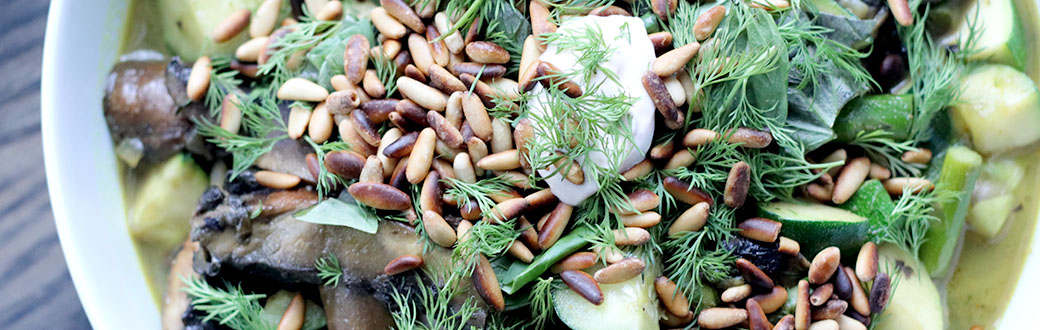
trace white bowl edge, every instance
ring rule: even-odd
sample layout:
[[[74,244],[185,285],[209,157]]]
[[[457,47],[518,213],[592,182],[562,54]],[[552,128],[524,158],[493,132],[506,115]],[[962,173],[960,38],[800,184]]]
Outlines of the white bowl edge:
[[[41,122],[47,180],[56,227],[68,267],[82,305],[94,329],[150,329],[159,326],[159,314],[144,278],[126,226],[122,195],[110,138],[101,111],[104,82],[109,70],[117,58],[127,11],[127,1],[115,0],[93,1],[71,0],[53,0],[49,12],[44,47],[41,89]]]

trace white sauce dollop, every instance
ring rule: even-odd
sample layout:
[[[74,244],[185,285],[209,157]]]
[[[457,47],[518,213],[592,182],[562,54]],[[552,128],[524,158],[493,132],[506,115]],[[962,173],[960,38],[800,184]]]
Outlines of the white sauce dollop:
[[[628,120],[635,146],[618,135],[605,134],[599,142],[604,150],[617,150],[616,154],[627,154],[617,169],[619,173],[627,170],[643,160],[652,142],[655,123],[655,107],[642,84],[641,76],[649,70],[656,58],[653,46],[640,19],[632,17],[618,16],[603,17],[593,16],[570,18],[558,27],[557,32],[572,35],[584,34],[588,28],[599,29],[605,43],[612,52],[602,67],[613,72],[617,76],[619,84],[610,79],[603,73],[596,73],[588,82],[579,77],[571,79],[587,91],[588,87],[603,82],[597,92],[609,96],[624,94],[635,99],[624,120]],[[590,160],[602,167],[610,166],[607,156],[600,152],[590,152],[587,159],[578,159],[585,172],[585,182],[580,185],[574,184],[559,174],[544,178],[553,193],[560,201],[570,205],[577,205],[600,189],[584,164]],[[578,68],[576,62],[581,54],[569,49],[562,49],[551,43],[538,60],[550,63],[566,73]],[[539,83],[530,92],[532,97],[528,104],[533,114],[545,114],[549,94]],[[537,170],[544,177],[554,172],[554,168]],[[542,128],[536,127],[536,132]],[[541,138],[536,134],[535,139]]]

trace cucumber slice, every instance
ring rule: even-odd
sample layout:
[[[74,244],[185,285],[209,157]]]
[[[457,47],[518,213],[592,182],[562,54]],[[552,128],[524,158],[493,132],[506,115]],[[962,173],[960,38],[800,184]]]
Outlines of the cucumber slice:
[[[876,329],[929,330],[944,330],[943,306],[937,289],[919,261],[904,251],[891,244],[882,244],[879,248],[879,271],[888,273],[892,277],[893,283],[893,289],[889,303],[880,316]]]
[[[163,14],[158,15],[162,25],[163,37],[170,52],[190,62],[203,55],[228,55],[233,54],[237,47],[248,39],[248,33],[242,33],[228,41],[218,44],[211,39],[212,30],[233,12],[243,9],[255,10],[263,0],[159,0],[158,12]]]
[[[838,207],[864,217],[868,218],[871,230],[870,236],[876,235],[875,230],[882,228],[887,225],[888,220],[895,208],[895,204],[887,191],[879,180],[873,179],[862,184],[855,194],[847,201]]]
[[[598,306],[592,304],[566,286],[553,291],[553,302],[557,315],[566,325],[575,330],[598,329],[659,329],[658,322],[659,318],[658,301],[654,287],[653,281],[655,277],[648,274],[649,269],[641,275],[617,284],[599,284],[605,300]]]
[[[844,253],[854,254],[867,239],[870,226],[868,219],[851,212],[834,207],[821,204],[803,204],[787,202],[774,202],[759,206],[759,215],[782,223],[781,234],[800,243],[802,254],[811,259],[819,251],[830,246],[838,246]]]
[[[937,212],[941,221],[931,224],[919,252],[920,259],[933,277],[941,277],[946,274],[949,269],[957,244],[960,239],[975,183],[981,171],[982,157],[974,151],[964,146],[954,146],[947,149],[938,181],[936,183],[936,194],[951,193],[958,197],[954,200],[949,200],[939,203]]]
[[[891,133],[893,138],[897,140],[903,140],[908,136],[912,118],[912,95],[906,94],[897,95],[891,94],[883,94],[879,95],[869,95],[856,98],[848,102],[837,117],[833,128],[837,136],[837,142],[850,142],[861,132],[867,132],[881,130]]]
[[[1014,205],[1014,196],[1010,194],[1005,194],[978,202],[971,206],[970,212],[967,217],[967,221],[972,231],[988,239],[996,237],[1003,227],[1012,212]]]
[[[1040,137],[1040,132],[1037,128],[1040,124],[1040,93],[1031,79],[1023,73],[1005,65],[993,64],[982,66],[971,71],[961,82],[961,94],[960,101],[953,105],[955,125],[970,137],[976,150],[984,154],[992,154],[1008,151],[1035,143]]]
[[[1021,70],[1025,69],[1027,54],[1026,42],[1022,23],[1018,17],[1014,2],[1010,0],[979,0],[977,5],[969,5],[965,16],[965,20],[958,31],[963,45],[969,37],[970,23],[976,23],[982,29],[976,40],[975,48],[976,52],[968,57],[968,61],[984,61],[1009,65]]]
[[[147,172],[137,191],[128,213],[128,227],[132,236],[142,242],[146,242],[166,251],[183,242],[187,236],[189,228],[189,221],[195,210],[197,202],[209,183],[206,173],[188,155],[180,154],[173,157]]]

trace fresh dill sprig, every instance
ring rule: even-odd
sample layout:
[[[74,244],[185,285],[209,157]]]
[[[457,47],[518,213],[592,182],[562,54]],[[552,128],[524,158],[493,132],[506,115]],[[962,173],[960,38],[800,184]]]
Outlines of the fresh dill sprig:
[[[512,189],[514,181],[510,178],[502,176],[493,177],[482,179],[474,183],[467,183],[463,181],[446,177],[440,181],[449,187],[444,193],[447,197],[452,199],[460,206],[471,201],[476,202],[478,207],[481,211],[482,215],[496,217],[498,216],[491,212],[496,203],[489,196],[507,196],[506,192]]]
[[[876,84],[870,75],[859,61],[870,54],[858,51],[827,36],[833,29],[817,25],[813,21],[796,18],[800,13],[796,11],[792,11],[787,14],[787,19],[783,19],[777,27],[780,34],[787,42],[792,72],[797,74],[799,83],[796,88],[811,87],[814,92],[817,87],[820,77],[839,74],[847,75],[857,83],[864,84]]]
[[[457,306],[453,308],[453,301],[460,289],[455,285],[446,285],[438,290],[433,289],[431,284],[427,284],[418,274],[416,278],[418,289],[405,294],[394,287],[390,295],[393,303],[397,308],[397,312],[391,313],[397,330],[459,330],[470,329],[468,322],[479,309],[473,297],[468,297]]]
[[[185,286],[181,290],[191,297],[191,301],[194,309],[207,314],[201,321],[206,322],[216,319],[220,324],[236,330],[274,329],[273,325],[267,323],[262,316],[263,309],[258,300],[265,298],[265,294],[245,294],[240,286],[234,286],[229,283],[225,282],[226,289],[215,288],[199,277],[185,277],[178,275]]]
[[[675,12],[668,22],[662,22],[667,27],[664,29],[670,31],[673,37],[673,45],[677,48],[691,43],[696,42],[695,35],[690,31],[694,31],[694,27],[699,16],[699,4],[696,2],[682,1],[678,3]]]
[[[300,17],[299,23],[294,26],[294,30],[286,34],[270,45],[269,49],[274,50],[267,62],[260,66],[257,72],[261,75],[274,75],[273,84],[278,85],[294,76],[296,70],[290,69],[290,61],[299,52],[305,52],[336,33],[342,26],[342,21],[338,20],[326,21],[316,19],[309,11],[306,6],[303,6],[304,15]]]
[[[542,1],[550,11],[550,20],[557,25],[561,24],[565,15],[583,15],[600,6],[609,5],[615,1],[612,0],[565,0],[561,1]]]
[[[327,153],[342,150],[349,150],[350,146],[346,142],[340,141],[327,141],[319,145],[308,136],[303,137],[309,145],[314,149],[317,159],[319,171],[316,180],[316,188],[320,201],[337,187],[344,187],[348,185],[344,179],[328,171],[324,164],[324,160]]]
[[[343,275],[343,271],[335,254],[331,253],[326,256],[317,258],[315,262],[315,267],[319,272],[318,276],[325,286],[330,287],[337,287]]]
[[[958,199],[955,191],[945,190],[935,190],[916,193],[912,191],[915,187],[907,186],[903,191],[888,219],[884,227],[879,228],[878,239],[882,242],[892,243],[916,257],[921,246],[924,242],[930,225],[940,220],[935,211],[935,206],[942,202]]]
[[[935,44],[924,26],[931,6],[927,5],[923,14],[917,14],[918,10],[912,10],[915,16],[914,24],[908,27],[898,27],[898,32],[907,50],[909,72],[914,109],[909,135],[911,140],[918,142],[926,141],[931,134],[929,130],[932,119],[956,100],[959,94],[958,78],[963,66],[948,50]],[[912,1],[912,8],[917,8],[923,1]]]
[[[796,144],[784,146],[784,151],[777,153],[755,151],[748,163],[751,169],[751,182],[749,194],[761,202],[790,199],[796,187],[801,187],[816,180],[829,169],[844,164],[840,161],[831,163],[813,164],[805,159],[802,144]]]
[[[974,15],[966,18],[964,23],[968,30],[966,35],[960,35],[956,45],[958,50],[954,55],[959,61],[967,61],[968,58],[976,54],[982,50],[979,46],[980,39],[985,28],[984,22],[980,19],[981,7],[981,1],[976,1],[974,11]]]
[[[395,93],[397,88],[396,84],[397,72],[397,66],[393,63],[393,59],[386,56],[381,52],[375,52],[380,55],[370,57],[370,59],[375,69],[376,74],[380,81],[384,85],[386,92],[384,97],[389,97]]]
[[[278,141],[288,138],[285,124],[274,100],[263,96],[263,91],[257,88],[244,100],[240,100],[238,107],[242,114],[242,121],[239,135],[232,133],[203,117],[193,117],[198,132],[201,136],[206,137],[207,141],[231,153],[232,157],[231,181],[245,171],[262,155],[270,151]]]
[[[727,250],[720,247],[720,243],[725,241],[732,237],[737,230],[734,227],[735,211],[725,206],[713,206],[705,226],[700,231],[683,233],[680,237],[669,239],[661,245],[668,252],[665,264],[665,274],[677,284],[691,301],[697,301],[695,310],[699,311],[703,306],[703,298],[700,293],[701,287],[708,282],[716,282],[724,279],[729,276],[736,258]]]
[[[552,296],[552,291],[556,285],[553,278],[540,278],[534,280],[529,296],[530,306],[530,310],[532,318],[529,324],[536,329],[544,329],[546,324],[552,317],[555,314]]]
[[[480,254],[490,259],[503,254],[520,235],[522,231],[514,229],[516,220],[510,220],[500,223],[493,223],[485,221],[478,221],[466,234],[467,238],[458,242],[452,252],[451,259],[454,266],[447,278],[450,285],[456,279],[466,278],[471,275]]]
[[[237,79],[238,72],[230,68],[230,64],[232,60],[230,56],[214,56],[211,61],[212,68],[210,78],[210,83],[204,100],[205,104],[209,109],[210,116],[215,118],[219,117],[221,112],[223,99],[230,93],[236,92],[242,83],[241,79]]]
[[[902,160],[901,156],[904,152],[916,150],[914,141],[910,140],[898,142],[891,137],[891,133],[882,130],[868,131],[860,131],[853,140],[848,143],[848,145],[855,146],[862,148],[867,156],[874,162],[891,170],[895,176],[910,176],[915,177],[920,176],[921,172],[926,168],[925,164],[909,163]]]
[[[538,37],[541,42],[556,46],[560,50],[573,52],[578,55],[574,65],[577,69],[547,76],[540,79],[548,79],[560,77],[568,80],[579,76],[581,82],[590,83],[594,75],[601,73],[616,83],[620,85],[617,74],[602,66],[609,61],[615,50],[608,46],[602,31],[598,25],[588,25],[580,29],[558,30],[552,33],[544,34]]]

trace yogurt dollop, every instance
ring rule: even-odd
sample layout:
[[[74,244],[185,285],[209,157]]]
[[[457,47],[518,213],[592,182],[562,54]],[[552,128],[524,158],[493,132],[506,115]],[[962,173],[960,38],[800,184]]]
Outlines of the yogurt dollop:
[[[599,86],[596,93],[608,96],[626,95],[634,100],[627,114],[620,120],[627,121],[631,134],[631,141],[620,135],[603,132],[602,139],[595,142],[609,154],[626,156],[622,159],[608,159],[608,155],[598,151],[589,152],[585,159],[576,159],[582,166],[586,180],[580,185],[567,181],[561,173],[553,174],[556,168],[541,169],[537,172],[545,179],[554,195],[562,202],[571,205],[579,204],[599,189],[598,183],[591,179],[589,168],[586,163],[591,161],[601,167],[615,167],[619,173],[627,170],[643,160],[652,142],[655,123],[655,109],[652,101],[642,85],[641,76],[648,71],[656,58],[654,48],[640,19],[632,17],[618,16],[603,17],[593,16],[570,18],[558,27],[557,32],[565,35],[582,35],[589,29],[596,29],[602,37],[604,43],[611,52],[600,65],[604,69],[596,73],[587,81],[579,75],[570,79],[582,87],[582,91],[588,91],[590,86]],[[565,49],[551,43],[538,59],[552,64],[564,72],[575,71],[580,65],[577,60],[583,55],[573,49]],[[546,114],[550,95],[539,83],[530,92],[529,110],[534,116]],[[535,132],[559,128],[554,127],[542,128],[535,125]],[[617,79],[610,79],[604,71],[611,71]],[[545,138],[536,135],[533,139]]]

